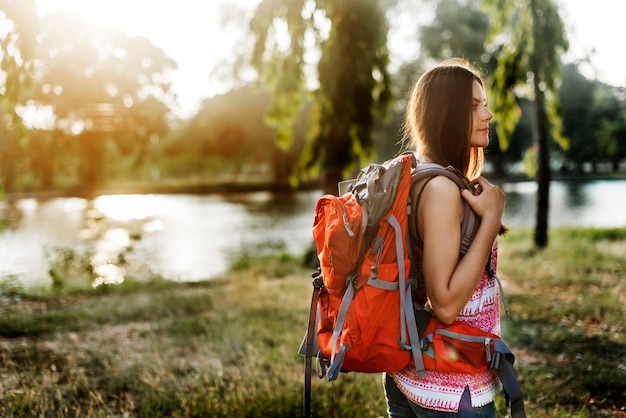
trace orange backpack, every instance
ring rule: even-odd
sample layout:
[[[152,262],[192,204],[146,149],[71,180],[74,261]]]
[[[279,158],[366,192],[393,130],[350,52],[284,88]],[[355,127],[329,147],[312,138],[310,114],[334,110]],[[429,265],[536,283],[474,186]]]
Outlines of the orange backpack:
[[[410,266],[407,236],[408,196],[411,184],[411,171],[416,162],[411,155],[405,154],[380,165],[371,165],[361,173],[349,192],[339,197],[327,195],[318,200],[313,229],[323,281],[319,294],[319,323],[317,331],[317,342],[322,354],[329,360],[328,379],[333,381],[342,369],[360,372],[400,371],[410,363],[412,351],[417,358],[420,352],[411,298],[411,282],[408,277]]]
[[[304,416],[310,416],[311,358],[316,357],[321,370],[319,377],[327,376],[329,381],[335,380],[341,371],[364,372],[372,373],[400,371],[412,364],[421,378],[427,369],[436,369],[435,360],[446,367],[456,367],[455,361],[438,356],[442,347],[447,348],[441,341],[452,338],[454,345],[467,338],[465,334],[471,335],[468,346],[480,346],[475,356],[478,369],[500,367],[500,362],[491,364],[480,359],[490,359],[494,351],[492,347],[478,344],[471,330],[453,328],[442,333],[435,326],[437,320],[427,315],[425,320],[430,326],[421,341],[416,321],[424,317],[423,313],[415,314],[412,287],[418,285],[410,275],[412,254],[409,240],[408,221],[411,210],[410,192],[412,184],[422,178],[444,175],[456,182],[460,189],[470,187],[452,167],[445,168],[434,164],[418,164],[413,153],[406,153],[380,164],[371,164],[360,171],[358,177],[341,196],[325,195],[317,201],[313,230],[320,267],[313,275],[313,292],[307,332],[300,348],[300,353],[305,355]],[[465,211],[462,226],[461,254],[465,254],[481,221],[465,201]]]
[[[460,187],[468,187],[452,169],[433,164],[418,164],[413,153],[405,153],[382,164],[371,164],[362,169],[347,191],[340,196],[326,194],[318,200],[313,226],[313,234],[320,263],[320,274],[313,280],[315,290],[311,308],[309,343],[321,366],[329,366],[327,373],[329,381],[336,379],[341,370],[360,372],[388,372],[401,370],[411,363],[415,364],[419,375],[425,374],[413,307],[412,292],[413,279],[409,277],[411,262],[408,223],[411,206],[409,196],[411,185],[419,179],[444,174],[458,183]],[[465,251],[477,229],[479,220],[466,204],[462,232]],[[306,338],[300,351],[305,354]]]

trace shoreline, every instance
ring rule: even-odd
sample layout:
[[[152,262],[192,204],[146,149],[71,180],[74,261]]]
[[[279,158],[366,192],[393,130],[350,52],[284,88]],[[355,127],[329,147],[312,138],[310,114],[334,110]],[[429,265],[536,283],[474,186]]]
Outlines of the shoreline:
[[[12,201],[31,198],[43,200],[47,199],[76,197],[83,198],[92,198],[104,195],[127,194],[227,194],[250,193],[259,192],[284,193],[319,190],[321,188],[319,182],[310,181],[295,188],[286,183],[236,182],[229,182],[210,184],[171,184],[165,183],[157,184],[143,183],[127,184],[121,183],[90,189],[77,188],[65,189],[15,191],[0,194],[0,200]],[[611,173],[576,175],[553,175],[550,182],[580,182],[606,180],[613,181],[626,180],[626,171],[617,173]],[[535,180],[522,175],[499,177],[486,174],[487,178],[497,184],[526,182]]]

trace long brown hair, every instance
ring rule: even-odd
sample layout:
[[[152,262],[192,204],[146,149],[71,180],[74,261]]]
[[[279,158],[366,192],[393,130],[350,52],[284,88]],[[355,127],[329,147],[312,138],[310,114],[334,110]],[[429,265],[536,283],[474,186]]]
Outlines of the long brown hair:
[[[445,61],[423,74],[411,90],[404,125],[404,141],[411,147],[429,157],[432,161],[445,166],[452,165],[471,179],[478,177],[481,173],[484,165],[484,153],[482,148],[470,147],[470,134],[472,126],[472,104],[473,80],[477,81],[484,87],[483,81],[480,75],[466,60],[457,58]]]

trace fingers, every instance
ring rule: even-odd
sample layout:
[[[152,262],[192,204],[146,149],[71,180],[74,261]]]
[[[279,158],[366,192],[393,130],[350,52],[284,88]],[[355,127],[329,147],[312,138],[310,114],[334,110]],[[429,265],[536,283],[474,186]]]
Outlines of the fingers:
[[[462,196],[468,201],[475,197],[474,196],[474,193],[469,189],[463,189],[461,192]]]
[[[472,182],[472,185],[475,191],[473,194],[470,190],[464,190],[461,195],[466,199],[474,211],[480,216],[490,213],[496,216],[500,216],[503,213],[506,197],[503,191],[497,186],[492,184],[481,176]]]
[[[484,191],[488,190],[490,192],[495,194],[504,196],[504,192],[497,186],[491,183],[483,177],[481,176],[474,180],[470,184],[474,191],[473,195],[480,195]]]
[[[478,195],[482,193],[482,192],[485,187],[494,186],[482,176],[479,177],[471,181],[470,186],[472,187],[474,191],[474,195]]]

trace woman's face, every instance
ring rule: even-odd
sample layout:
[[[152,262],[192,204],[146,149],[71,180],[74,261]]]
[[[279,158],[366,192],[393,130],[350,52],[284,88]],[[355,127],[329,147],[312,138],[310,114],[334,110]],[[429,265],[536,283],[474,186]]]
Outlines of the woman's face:
[[[470,136],[470,146],[475,147],[486,147],[489,143],[489,121],[493,118],[493,114],[488,109],[486,105],[486,96],[483,88],[478,81],[474,80],[473,82],[472,103],[472,120]]]

